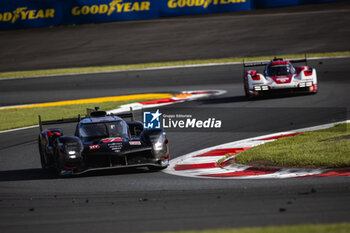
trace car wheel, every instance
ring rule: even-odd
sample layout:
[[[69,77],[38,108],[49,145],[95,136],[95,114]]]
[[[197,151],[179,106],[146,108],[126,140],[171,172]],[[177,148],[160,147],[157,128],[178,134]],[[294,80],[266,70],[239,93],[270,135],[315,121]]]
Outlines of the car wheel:
[[[42,169],[48,170],[49,166],[48,168],[46,156],[42,145],[40,141],[40,137],[39,139],[39,149],[40,157],[41,165]]]
[[[248,98],[252,97],[251,96],[248,90],[245,88],[245,96]]]
[[[56,171],[58,176],[62,178],[64,177],[68,177],[70,174],[66,172],[66,168],[65,170],[63,164],[63,159],[59,152],[59,150],[60,149],[56,148],[55,153],[55,165]]]

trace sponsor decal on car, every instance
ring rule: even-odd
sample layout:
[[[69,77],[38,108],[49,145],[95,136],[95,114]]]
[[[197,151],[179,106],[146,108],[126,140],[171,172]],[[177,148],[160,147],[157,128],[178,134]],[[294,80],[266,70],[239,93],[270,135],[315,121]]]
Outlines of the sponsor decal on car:
[[[102,139],[102,142],[105,143],[118,142],[122,142],[123,141],[122,138],[118,137],[116,138],[108,138]]]
[[[120,152],[123,146],[123,144],[121,143],[112,143],[108,144],[108,147],[114,152]]]
[[[101,147],[98,145],[91,145],[89,146],[90,150],[98,149]]]
[[[132,145],[141,145],[141,142],[139,141],[130,141],[129,144]]]
[[[280,78],[275,79],[279,81],[279,82],[283,82],[283,83],[288,81],[290,79],[287,77],[284,77]]]

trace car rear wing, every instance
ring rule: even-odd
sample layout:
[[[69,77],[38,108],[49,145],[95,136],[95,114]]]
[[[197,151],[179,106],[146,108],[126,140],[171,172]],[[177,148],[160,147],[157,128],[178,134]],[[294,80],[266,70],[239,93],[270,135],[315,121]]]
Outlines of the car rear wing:
[[[88,116],[92,117],[115,116],[119,117],[123,119],[131,119],[131,121],[134,121],[134,116],[132,107],[130,107],[130,112],[128,113],[111,114],[107,114],[107,112],[103,111],[99,111],[99,107],[95,107],[95,109],[91,109],[87,108],[87,116],[85,118]]]
[[[268,64],[270,62],[268,61],[264,62],[260,62],[246,63],[243,61],[243,66],[246,67],[251,67],[260,66],[264,66]]]
[[[91,117],[94,114],[90,114],[96,112],[100,112],[102,113],[104,111],[98,111],[99,107],[95,107],[95,110],[91,109],[87,109],[87,115],[85,116],[81,116],[79,113],[78,117],[74,118],[65,118],[54,120],[42,121],[42,119],[40,115],[38,115],[39,125],[40,133],[43,129],[43,126],[46,125],[65,124],[70,123],[79,122],[83,119]],[[111,114],[109,115],[105,114],[104,116],[115,116],[119,117],[123,119],[131,119],[131,121],[134,121],[134,115],[131,107],[129,113]]]
[[[68,123],[79,122],[81,118],[79,114],[78,117],[79,118],[64,118],[56,120],[52,120],[44,121],[41,120],[41,116],[39,115],[38,117],[39,121],[39,125],[40,133],[43,129],[43,125],[47,125],[62,124]]]
[[[243,59],[243,63],[244,69],[247,67],[248,67],[265,66],[270,63],[270,61],[254,62],[249,63],[245,63]],[[305,53],[305,58],[299,59],[285,59],[292,63],[305,63],[307,66],[307,58]],[[272,60],[284,60],[281,58],[276,58],[276,57]]]

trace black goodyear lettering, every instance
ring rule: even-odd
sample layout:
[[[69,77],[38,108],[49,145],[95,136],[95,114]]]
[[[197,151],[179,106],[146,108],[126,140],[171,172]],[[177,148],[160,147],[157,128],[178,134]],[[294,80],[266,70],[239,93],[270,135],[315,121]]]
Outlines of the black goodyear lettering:
[[[0,22],[9,22],[14,23],[19,20],[25,21],[26,20],[45,19],[50,18],[54,18],[55,16],[55,9],[37,9],[39,10],[33,9],[29,9],[26,7],[21,7],[19,8],[18,8],[12,12],[6,12],[0,13]]]
[[[150,5],[151,5],[150,1],[130,2],[125,2],[122,0],[114,0],[109,3],[110,4],[106,4],[87,6],[77,6],[73,7],[71,13],[76,16],[83,15],[107,14],[108,16],[115,12],[118,13],[128,12],[149,11],[150,9]]]
[[[218,5],[222,5],[240,3],[244,3],[247,1],[245,0],[168,0],[168,7],[170,8],[174,8],[193,7],[201,7],[206,8],[210,6],[211,5],[217,6]]]

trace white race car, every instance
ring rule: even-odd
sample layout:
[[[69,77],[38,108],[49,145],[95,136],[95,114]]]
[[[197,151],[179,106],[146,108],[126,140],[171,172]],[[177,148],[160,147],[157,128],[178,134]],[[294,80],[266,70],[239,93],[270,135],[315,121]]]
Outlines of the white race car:
[[[274,58],[272,61],[268,62],[243,63],[244,67],[244,85],[245,93],[248,98],[252,97],[265,96],[271,94],[294,93],[310,93],[315,94],[318,90],[316,70],[309,66],[307,66],[307,60],[303,59],[285,60],[281,58]],[[246,67],[254,67],[256,66],[266,66],[263,74],[258,72],[257,70],[246,70]],[[306,63],[304,66],[295,67],[291,64],[300,62]]]

